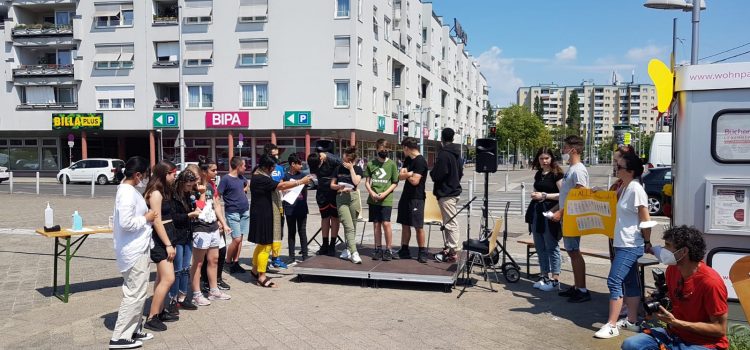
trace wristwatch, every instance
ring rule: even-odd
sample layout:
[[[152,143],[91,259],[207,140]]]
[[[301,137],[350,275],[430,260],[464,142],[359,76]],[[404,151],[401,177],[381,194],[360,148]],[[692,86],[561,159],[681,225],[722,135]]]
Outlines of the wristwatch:
[[[547,198],[547,193],[545,192],[543,192],[542,195],[543,200],[546,200]]]

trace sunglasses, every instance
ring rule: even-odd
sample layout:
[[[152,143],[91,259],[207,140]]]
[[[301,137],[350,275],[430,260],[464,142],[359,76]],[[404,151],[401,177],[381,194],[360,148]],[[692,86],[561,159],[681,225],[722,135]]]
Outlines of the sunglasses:
[[[616,168],[618,171],[621,170],[626,170],[628,169],[624,166],[617,165]]]

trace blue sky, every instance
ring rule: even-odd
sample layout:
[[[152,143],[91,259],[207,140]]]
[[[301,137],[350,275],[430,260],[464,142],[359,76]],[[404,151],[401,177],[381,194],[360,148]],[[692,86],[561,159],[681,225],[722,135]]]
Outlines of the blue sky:
[[[674,10],[657,10],[645,8],[642,0],[433,0],[435,13],[452,24],[455,16],[468,34],[468,50],[478,61],[490,85],[490,100],[493,105],[507,105],[516,101],[517,87],[553,82],[560,85],[578,85],[585,79],[600,84],[611,83],[613,71],[623,80],[629,81],[635,69],[635,82],[650,83],[646,70],[648,59],[659,58],[668,64],[672,41],[672,18],[678,18],[677,36],[683,41],[677,45],[677,62],[689,62],[691,46],[691,13]],[[701,12],[699,59],[750,42],[750,0],[706,0],[707,9]],[[699,63],[708,63],[750,50],[749,44],[725,54],[703,60]],[[750,61],[750,53],[727,61]]]

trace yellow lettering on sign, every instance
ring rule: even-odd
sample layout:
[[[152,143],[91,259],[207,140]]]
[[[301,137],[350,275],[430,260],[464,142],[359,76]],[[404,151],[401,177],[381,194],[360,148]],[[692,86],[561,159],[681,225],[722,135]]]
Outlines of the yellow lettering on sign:
[[[59,117],[53,117],[53,127],[60,127],[61,122]]]

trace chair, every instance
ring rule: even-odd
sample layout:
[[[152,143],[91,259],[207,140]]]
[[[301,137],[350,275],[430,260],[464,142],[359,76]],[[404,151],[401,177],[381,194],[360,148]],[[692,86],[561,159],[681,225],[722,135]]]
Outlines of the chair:
[[[424,225],[429,225],[428,235],[427,242],[427,249],[429,250],[430,239],[432,227],[435,226],[441,227],[443,224],[442,219],[443,221],[442,215],[437,198],[436,198],[432,192],[426,192],[426,196],[424,212]],[[444,243],[445,247],[445,237],[446,236],[442,235]]]
[[[497,292],[492,285],[492,280],[488,278],[488,264],[495,274],[495,279],[498,280],[497,271],[494,264],[492,264],[492,255],[494,254],[497,247],[497,239],[503,223],[503,219],[497,218],[492,231],[489,237],[481,237],[481,239],[470,239],[463,242],[463,247],[470,255],[467,268],[467,275],[470,275],[474,265],[479,263],[482,267],[485,281],[489,281],[490,287],[490,291]]]

